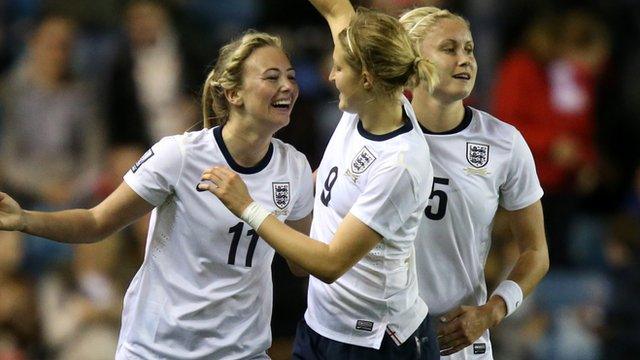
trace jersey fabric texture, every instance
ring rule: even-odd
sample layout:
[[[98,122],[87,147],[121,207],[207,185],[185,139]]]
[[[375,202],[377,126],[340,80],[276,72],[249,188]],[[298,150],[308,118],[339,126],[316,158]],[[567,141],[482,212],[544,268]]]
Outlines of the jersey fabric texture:
[[[329,244],[345,216],[350,213],[382,236],[382,240],[354,266],[332,284],[327,284],[311,276],[309,281],[308,304],[305,319],[310,328],[322,336],[344,343],[379,349],[386,331],[396,344],[402,343],[416,330],[428,313],[427,305],[418,297],[415,263],[414,241],[427,200],[432,176],[428,146],[420,130],[410,104],[403,98],[405,125],[386,135],[374,135],[365,130],[357,115],[344,113],[329,142],[317,172],[316,191],[311,237]]]
[[[462,123],[453,130],[442,133],[433,133],[423,128],[432,155],[431,160],[434,171],[434,181],[430,198],[416,241],[417,264],[420,294],[427,303],[432,314],[435,318],[461,305],[484,305],[487,299],[487,290],[484,275],[484,266],[491,243],[491,232],[496,211],[499,205],[508,210],[518,210],[531,205],[542,197],[543,192],[538,179],[532,154],[520,132],[514,127],[484,112],[467,107]],[[488,330],[475,343],[449,358],[453,359],[493,359]]]
[[[124,177],[125,182],[141,197],[156,207],[152,213],[143,264],[133,279],[125,296],[121,330],[116,359],[264,359],[271,342],[270,323],[272,307],[272,289],[271,266],[274,250],[258,237],[254,230],[230,212],[213,194],[195,190],[203,171],[213,166],[228,166],[240,175],[245,182],[253,199],[272,212],[281,221],[302,219],[311,212],[313,203],[311,170],[305,157],[291,146],[276,139],[272,139],[267,155],[254,167],[242,167],[233,160],[222,139],[222,127],[218,127],[165,138],[154,145]]]

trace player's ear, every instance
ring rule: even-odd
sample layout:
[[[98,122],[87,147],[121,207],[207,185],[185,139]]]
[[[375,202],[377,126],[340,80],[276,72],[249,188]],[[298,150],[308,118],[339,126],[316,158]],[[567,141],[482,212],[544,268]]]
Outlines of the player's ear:
[[[373,87],[373,78],[369,72],[365,70],[364,70],[362,74],[362,84],[365,90],[371,90]]]
[[[225,97],[230,104],[237,106],[242,106],[243,104],[242,91],[238,89],[225,89],[224,92]]]

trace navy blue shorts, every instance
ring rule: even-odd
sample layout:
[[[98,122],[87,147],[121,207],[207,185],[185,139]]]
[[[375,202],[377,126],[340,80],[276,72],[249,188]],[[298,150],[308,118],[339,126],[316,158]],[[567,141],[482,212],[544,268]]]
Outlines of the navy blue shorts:
[[[303,318],[298,324],[293,347],[292,359],[307,360],[331,360],[335,359],[346,360],[410,359],[431,360],[440,360],[439,348],[436,337],[436,332],[429,315],[417,329],[404,343],[398,346],[386,332],[379,350],[340,342],[322,336],[309,327]]]

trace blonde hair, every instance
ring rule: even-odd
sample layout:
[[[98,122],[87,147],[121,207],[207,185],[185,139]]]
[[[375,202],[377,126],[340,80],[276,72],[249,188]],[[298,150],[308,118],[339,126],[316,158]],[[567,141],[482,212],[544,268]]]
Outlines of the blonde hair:
[[[247,58],[256,50],[263,47],[275,47],[283,50],[281,38],[265,33],[249,30],[243,34],[240,38],[227,44],[220,49],[218,58],[214,67],[208,75],[204,84],[202,95],[203,127],[209,128],[214,125],[212,120],[216,120],[217,125],[223,125],[228,121],[230,109],[229,104],[223,91],[228,90],[237,89],[242,83],[242,73],[243,65]],[[213,112],[213,117],[210,117],[210,112]]]
[[[441,19],[447,19],[458,20],[462,22],[470,29],[470,22],[461,16],[445,9],[441,9],[436,7],[430,7],[426,6],[413,9],[403,14],[399,20],[402,25],[417,48],[420,49],[420,42],[426,37],[433,26]]]
[[[339,35],[339,40],[346,53],[346,62],[358,72],[368,71],[374,78],[374,88],[385,94],[395,94],[405,86],[413,87],[424,81],[429,89],[433,88],[437,82],[437,74],[434,64],[420,56],[409,37],[402,27],[398,20],[391,16],[375,11],[359,8],[348,26]]]

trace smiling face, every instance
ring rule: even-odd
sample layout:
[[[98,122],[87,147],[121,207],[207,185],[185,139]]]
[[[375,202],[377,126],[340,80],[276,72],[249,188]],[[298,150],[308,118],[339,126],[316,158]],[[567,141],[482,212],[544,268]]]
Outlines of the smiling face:
[[[444,102],[451,102],[461,100],[469,96],[474,86],[477,73],[477,65],[474,55],[474,43],[468,26],[462,20],[445,18],[438,21],[428,32],[420,44],[420,49],[422,56],[434,62],[437,66],[440,81],[433,91],[433,96]]]
[[[346,52],[338,41],[335,45],[333,55],[333,66],[329,78],[335,85],[339,93],[339,102],[338,106],[340,110],[357,113],[358,105],[361,101],[363,95],[364,89],[361,83],[361,75],[351,66],[347,63],[346,56]]]
[[[281,49],[271,46],[257,48],[244,62],[242,70],[242,83],[237,92],[237,98],[232,103],[245,114],[261,122],[266,122],[277,129],[287,125],[290,119],[290,115],[294,104],[297,99],[299,91],[295,76],[295,72],[287,56]]]

